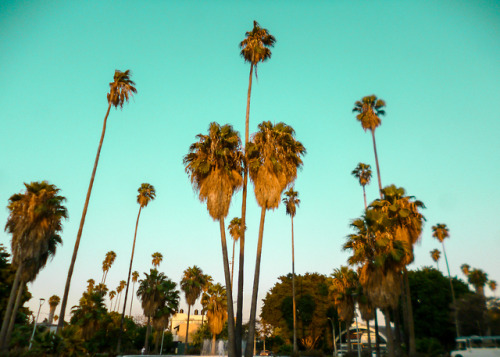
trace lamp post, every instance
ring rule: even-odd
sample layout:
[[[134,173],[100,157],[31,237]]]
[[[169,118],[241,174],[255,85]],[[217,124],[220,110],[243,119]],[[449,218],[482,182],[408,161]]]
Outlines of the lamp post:
[[[336,357],[337,355],[336,338],[335,333],[335,329],[333,320],[329,317],[326,318],[329,320],[330,320],[332,327],[333,343],[334,351],[334,355],[332,356]]]
[[[45,299],[41,298],[40,297],[39,307],[36,318],[34,324],[34,326],[32,334],[30,339],[29,350],[31,349],[34,336],[36,328],[39,315],[41,307],[45,301]]]

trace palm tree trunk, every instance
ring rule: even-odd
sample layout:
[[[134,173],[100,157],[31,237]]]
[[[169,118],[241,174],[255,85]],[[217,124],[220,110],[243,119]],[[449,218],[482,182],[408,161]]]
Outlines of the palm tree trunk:
[[[264,226],[266,209],[263,206],[261,210],[261,215],[258,241],[256,261],[254,279],[252,296],[251,305],[249,328],[245,353],[245,357],[252,357],[253,355],[252,346],[254,338],[255,332],[256,313],[257,307],[258,288],[259,284],[260,271],[260,267]]]
[[[0,351],[4,351],[8,348],[4,343],[13,309],[17,291],[18,291],[21,275],[24,267],[24,263],[20,263],[17,269],[13,284],[11,290],[10,294],[9,299],[5,313],[0,334]]]
[[[53,306],[50,306],[49,314],[48,319],[48,324],[51,325],[53,321],[53,319],[57,305]]]
[[[233,301],[231,284],[230,280],[229,263],[228,259],[226,238],[225,234],[224,219],[222,216],[219,220],[220,225],[221,239],[221,244],[223,259],[224,272],[226,287],[228,318],[227,322],[228,324],[228,357],[236,357],[235,351],[236,349],[235,338],[234,313],[234,308]]]
[[[442,241],[443,251],[447,268],[450,285],[452,296],[454,314],[456,331],[456,337],[460,337],[459,327],[458,316],[457,308],[454,290],[453,286],[448,262],[444,244],[444,241]]]
[[[190,311],[191,305],[188,304],[188,310],[187,323],[185,339],[185,354],[187,354],[188,341],[189,329]]]
[[[154,354],[158,354],[158,350],[160,339],[160,332],[161,331],[157,330],[156,333],[155,341]],[[163,330],[161,330],[162,334],[163,332]]]
[[[92,173],[83,210],[78,232],[70,265],[62,301],[57,331],[59,333],[62,328],[64,324],[65,313],[69,292],[71,280],[78,251],[79,246],[84,224],[95,176],[96,171],[99,159],[104,137],[106,128],[107,120],[111,107],[111,102],[109,102],[107,111],[104,120],[102,132],[98,148]]]
[[[401,356],[402,355],[402,351],[401,344],[402,346],[401,329],[401,317],[399,311],[399,306],[393,308],[393,312],[395,327],[395,341],[394,345],[395,345],[394,351],[397,356]]]
[[[296,310],[295,289],[295,279],[294,258],[294,239],[293,218],[293,214],[291,217],[292,239],[292,290],[293,312],[293,352],[297,354],[297,345],[296,324]]]
[[[381,356],[380,350],[379,337],[379,329],[377,312],[377,308],[375,308],[375,319],[374,317],[375,325],[375,342],[376,356],[379,357]]]
[[[363,195],[364,199],[365,211],[367,207],[367,201],[365,189],[365,186],[364,185],[362,186],[363,190]]]
[[[349,323],[348,325],[346,322],[346,330],[347,336],[346,334],[348,348],[348,352],[352,352],[352,348],[350,334],[350,330],[351,324]]]
[[[148,354],[149,352],[149,336],[151,331],[151,327],[150,323],[151,317],[149,316],[148,315],[147,326],[145,341],[145,353]]]
[[[131,303],[129,313],[130,318],[132,316],[132,312],[133,300],[135,289],[135,282],[133,282],[133,288],[131,296]],[[127,293],[126,292],[125,300],[126,302],[127,297]],[[128,284],[127,285],[128,287]]]
[[[211,355],[213,356],[215,355],[216,343],[216,335],[214,332],[213,334],[211,348]]]
[[[408,274],[408,272],[405,266],[403,273],[406,295],[406,301],[408,317],[408,323],[409,345],[409,356],[412,357],[416,355],[416,343],[415,336],[414,321],[412,304],[411,299],[411,295]]]
[[[370,320],[366,320],[367,329],[368,335],[368,348],[370,356],[372,355],[372,351],[371,336],[370,324]]]
[[[233,289],[233,284],[234,268],[234,262],[235,246],[236,241],[234,239],[233,241],[233,246],[232,255],[231,272],[231,289]]]
[[[373,144],[375,157],[376,166],[378,179],[379,189],[380,196],[382,199],[382,187],[380,171],[379,166],[377,151],[376,147],[376,143],[375,139],[374,130],[371,130]]]
[[[20,306],[21,299],[23,292],[25,284],[23,280],[21,280],[18,291],[13,311],[12,312],[7,332],[5,339],[5,347],[8,348],[11,339],[11,335],[13,331],[17,314],[17,312]]]
[[[387,340],[387,344],[388,356],[391,357],[395,357],[394,350],[394,342],[391,325],[390,320],[389,308],[384,308],[383,311],[386,323],[386,327],[387,335],[386,334]]]
[[[243,299],[244,271],[244,256],[246,221],[246,204],[247,194],[248,172],[248,167],[245,157],[244,166],[244,176],[242,192],[242,203],[241,224],[243,228],[239,239],[240,243],[239,266],[238,281],[237,304],[235,335],[235,352],[238,357],[242,355],[242,321]],[[252,83],[253,63],[252,63],[250,68],[249,81],[247,96],[247,101],[245,125],[245,150],[249,141],[249,123],[250,103]]]
[[[131,256],[127,281],[127,284],[125,288],[125,296],[123,309],[120,324],[120,328],[118,337],[117,350],[117,354],[121,353],[120,352],[121,346],[121,340],[123,331],[123,327],[125,315],[126,307],[126,303],[128,295],[128,291],[130,280],[135,249],[136,237],[137,235],[138,225],[142,208],[142,206],[140,206],[136,222],[134,235],[132,251]],[[131,306],[130,311],[132,307],[133,306]],[[133,300],[133,295],[132,298]]]

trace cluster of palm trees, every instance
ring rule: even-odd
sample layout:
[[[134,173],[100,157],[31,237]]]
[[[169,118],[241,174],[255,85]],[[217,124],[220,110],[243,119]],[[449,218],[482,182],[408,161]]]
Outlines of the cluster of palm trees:
[[[476,293],[484,297],[485,295],[484,291],[484,287],[487,285],[494,294],[497,287],[496,281],[488,279],[488,274],[481,269],[476,268],[472,268],[467,264],[462,264],[461,269],[463,273],[466,277],[468,282],[473,286],[476,291]]]

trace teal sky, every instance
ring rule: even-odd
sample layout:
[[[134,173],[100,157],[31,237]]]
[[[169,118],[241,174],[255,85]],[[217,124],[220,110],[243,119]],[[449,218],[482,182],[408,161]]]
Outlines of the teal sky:
[[[161,252],[165,258],[160,268],[178,283],[185,268],[197,264],[217,282],[223,282],[219,226],[213,222],[193,191],[181,162],[196,134],[206,132],[211,121],[231,124],[243,135],[249,67],[239,55],[238,44],[256,20],[278,39],[271,60],[259,65],[252,92],[250,131],[255,133],[257,124],[265,120],[290,124],[308,151],[295,186],[302,200],[295,222],[296,273],[315,272],[327,274],[346,262],[347,254],[341,250],[351,220],[363,212],[362,188],[350,174],[359,161],[375,166],[371,136],[363,131],[351,111],[356,100],[373,93],[387,102],[386,113],[376,134],[383,185],[396,184],[425,203],[424,214],[427,220],[412,268],[433,265],[429,252],[441,246],[431,236],[431,225],[447,223],[452,237],[445,243],[452,275],[463,277],[459,267],[463,262],[486,271],[490,278],[500,282],[498,255],[500,249],[499,206],[500,148],[500,4],[495,1],[286,1],[119,1],[3,1],[0,7],[0,205],[6,207],[9,196],[22,190],[24,182],[46,180],[58,186],[66,198],[70,217],[65,223],[62,248],[29,288],[35,297],[29,302],[32,309],[39,299],[62,294],[107,105],[106,96],[115,69],[132,70],[138,93],[124,109],[111,112],[70,291],[69,306],[76,305],[89,278],[101,280],[101,262],[106,252],[113,249],[118,255],[106,281],[112,290],[126,277],[138,207],[136,201],[137,189],[144,181],[156,186],[157,198],[141,214],[134,266],[141,273],[151,268],[151,253]],[[290,220],[282,206],[266,216],[259,300],[280,276],[291,271]],[[249,310],[260,211],[250,188],[248,204],[245,289],[245,310]],[[241,192],[234,197],[228,220],[241,214]],[[377,197],[376,176],[366,192],[370,201]],[[10,247],[10,237],[1,230],[0,242]],[[0,222],[7,222],[7,209],[0,209]],[[134,303],[134,314],[142,314],[139,303]],[[43,307],[41,316],[48,314],[48,306]]]

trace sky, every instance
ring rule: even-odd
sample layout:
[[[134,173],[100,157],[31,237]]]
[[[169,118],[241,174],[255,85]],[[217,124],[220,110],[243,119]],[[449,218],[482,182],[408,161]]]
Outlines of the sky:
[[[64,223],[63,244],[29,289],[34,296],[27,305],[35,311],[40,298],[62,295],[107,106],[106,96],[115,71],[130,69],[138,92],[123,109],[111,111],[71,285],[68,307],[76,305],[90,278],[100,281],[103,256],[112,249],[118,256],[108,275],[107,284],[113,290],[127,275],[135,224],[139,208],[135,197],[142,182],[154,185],[158,196],[141,212],[133,270],[149,273],[152,252],[160,252],[165,257],[159,269],[178,283],[185,269],[197,264],[217,282],[224,282],[219,225],[211,219],[191,186],[181,160],[198,133],[206,133],[210,123],[231,124],[243,137],[249,67],[239,55],[239,45],[255,20],[277,38],[270,61],[259,64],[251,95],[250,133],[263,121],[282,122],[292,126],[308,151],[295,183],[301,202],[294,220],[296,273],[316,272],[327,275],[345,263],[349,254],[341,250],[351,221],[363,212],[362,188],[350,173],[360,161],[375,166],[371,134],[363,131],[352,110],[355,101],[373,93],[387,102],[386,114],[375,133],[383,187],[393,183],[424,202],[426,223],[410,269],[434,265],[429,252],[442,247],[432,236],[432,225],[446,223],[451,235],[445,243],[451,274],[464,279],[459,266],[464,263],[484,270],[492,280],[500,281],[498,257],[500,250],[500,191],[497,180],[500,175],[500,86],[500,4],[496,1],[291,1],[103,1],[1,1],[0,10],[0,207],[0,222],[6,222],[8,197],[23,190],[23,182],[46,180],[60,188],[70,215]],[[280,276],[291,272],[291,223],[282,206],[266,214],[259,293],[259,302]],[[260,211],[250,185],[247,215],[244,310],[249,315]],[[234,196],[227,221],[241,214],[241,191]],[[366,190],[369,202],[377,197],[376,175]],[[0,243],[10,248],[10,236],[0,229]],[[143,314],[139,303],[134,298],[133,315]],[[43,319],[50,311],[46,303],[39,314]],[[438,268],[444,272],[445,264],[441,258]],[[183,297],[181,307],[188,308]]]

